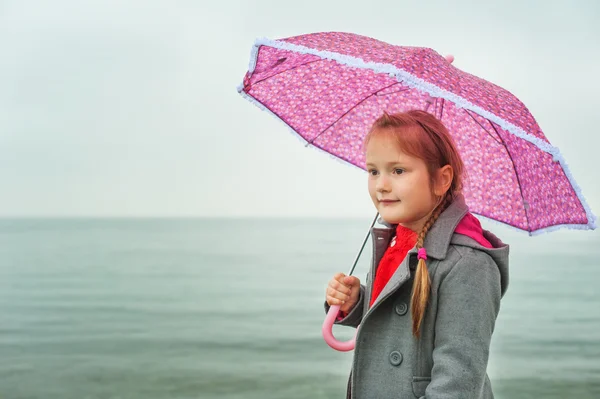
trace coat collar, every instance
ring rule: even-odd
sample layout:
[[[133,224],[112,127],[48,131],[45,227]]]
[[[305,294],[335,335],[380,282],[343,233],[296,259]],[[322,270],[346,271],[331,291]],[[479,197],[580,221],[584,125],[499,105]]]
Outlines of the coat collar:
[[[468,212],[468,207],[462,194],[458,194],[446,209],[444,210],[425,237],[424,246],[427,252],[427,256],[432,258],[441,259],[445,259],[454,231],[460,222]],[[379,221],[390,229],[395,229],[397,225],[392,225]],[[409,254],[416,253],[416,248],[409,250]]]
[[[446,257],[454,232],[459,223],[468,212],[468,208],[462,195],[458,195],[438,218],[426,236],[424,246],[426,248],[428,258],[433,258],[441,260]],[[389,294],[394,291],[411,277],[411,270],[416,264],[411,265],[411,259],[417,259],[413,255],[417,253],[416,245],[407,254],[378,297],[370,308],[366,305],[366,310],[365,317]],[[397,225],[391,225],[380,220],[379,223],[384,225],[388,228],[372,228],[374,248],[373,251],[372,270],[373,274],[394,232]],[[367,292],[369,299],[365,302],[368,304],[370,300],[371,288],[369,285]]]

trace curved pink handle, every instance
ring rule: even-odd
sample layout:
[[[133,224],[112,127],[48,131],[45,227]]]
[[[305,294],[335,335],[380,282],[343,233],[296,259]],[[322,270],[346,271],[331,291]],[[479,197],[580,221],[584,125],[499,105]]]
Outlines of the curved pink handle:
[[[336,350],[345,352],[353,350],[355,346],[355,342],[356,336],[350,340],[345,342],[338,341],[333,335],[332,329],[335,321],[339,312],[340,306],[338,305],[332,305],[329,310],[323,324],[322,328],[322,332],[325,342],[331,347]],[[358,327],[357,330],[358,333]]]

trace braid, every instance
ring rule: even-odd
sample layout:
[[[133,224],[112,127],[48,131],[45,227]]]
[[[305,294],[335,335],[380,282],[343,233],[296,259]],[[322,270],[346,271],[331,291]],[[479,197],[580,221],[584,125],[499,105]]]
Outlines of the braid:
[[[411,309],[413,324],[413,335],[419,339],[420,334],[420,326],[425,312],[429,297],[430,291],[430,279],[426,263],[424,259],[419,259],[413,286],[411,302]],[[447,194],[428,219],[418,235],[416,247],[419,249],[423,248],[425,238],[429,230],[433,225],[452,200],[452,196],[449,191]]]

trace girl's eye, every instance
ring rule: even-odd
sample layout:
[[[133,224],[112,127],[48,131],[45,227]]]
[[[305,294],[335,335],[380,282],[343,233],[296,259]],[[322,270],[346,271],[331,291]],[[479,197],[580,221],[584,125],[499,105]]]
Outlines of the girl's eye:
[[[374,169],[370,169],[368,172],[370,175],[375,176],[376,176],[378,172],[376,172],[378,171]]]
[[[400,174],[404,173],[404,170],[399,168],[395,169],[394,168],[394,173],[396,174]]]

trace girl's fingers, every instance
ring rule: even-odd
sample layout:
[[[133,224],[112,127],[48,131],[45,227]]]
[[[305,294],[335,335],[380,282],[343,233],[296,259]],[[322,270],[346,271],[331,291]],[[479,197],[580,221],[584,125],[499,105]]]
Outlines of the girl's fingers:
[[[351,289],[338,281],[334,279],[330,281],[329,286],[333,290],[341,292],[347,295],[351,295]]]
[[[327,294],[330,296],[341,300],[344,301],[348,300],[350,297],[350,293],[346,293],[332,288],[329,288]]]
[[[327,287],[326,292],[326,299],[327,303],[331,306],[335,305],[344,306],[351,297],[352,291],[351,287],[344,284],[344,280],[347,276],[343,273],[337,273],[330,281]]]
[[[345,275],[345,274],[340,272],[338,273],[337,273],[333,276],[333,280],[340,281],[340,282],[344,279]]]
[[[327,298],[327,302],[330,306],[337,305],[341,306],[345,303],[339,299],[328,296]]]

